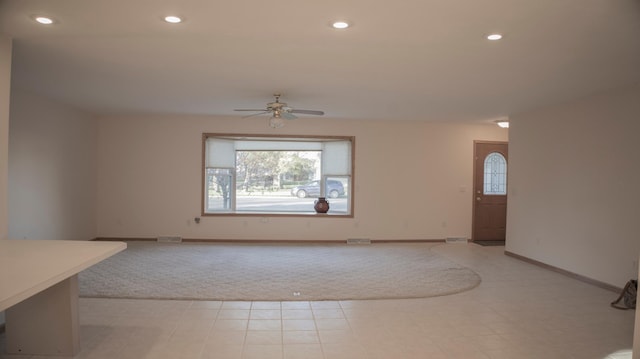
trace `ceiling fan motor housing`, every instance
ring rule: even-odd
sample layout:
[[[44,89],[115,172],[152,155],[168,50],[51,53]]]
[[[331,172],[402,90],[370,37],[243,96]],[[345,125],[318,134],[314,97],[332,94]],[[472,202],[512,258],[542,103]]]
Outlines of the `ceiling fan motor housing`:
[[[267,110],[271,111],[290,112],[292,109],[286,105],[288,104],[282,102],[276,101],[277,102],[268,103],[267,106]]]

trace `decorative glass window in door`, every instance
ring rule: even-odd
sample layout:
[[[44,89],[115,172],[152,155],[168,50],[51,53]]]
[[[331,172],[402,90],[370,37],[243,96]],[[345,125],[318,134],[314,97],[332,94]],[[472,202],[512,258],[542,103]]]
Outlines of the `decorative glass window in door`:
[[[501,154],[497,152],[493,152],[486,157],[484,163],[484,184],[483,188],[484,195],[507,195],[507,163],[505,157]]]

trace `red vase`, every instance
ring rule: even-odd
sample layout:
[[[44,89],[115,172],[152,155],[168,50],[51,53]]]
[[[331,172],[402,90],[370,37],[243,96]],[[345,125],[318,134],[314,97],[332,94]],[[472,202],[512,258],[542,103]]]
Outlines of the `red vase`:
[[[317,213],[326,213],[329,211],[330,205],[329,207],[329,202],[327,202],[325,197],[319,197],[314,203],[314,208]]]

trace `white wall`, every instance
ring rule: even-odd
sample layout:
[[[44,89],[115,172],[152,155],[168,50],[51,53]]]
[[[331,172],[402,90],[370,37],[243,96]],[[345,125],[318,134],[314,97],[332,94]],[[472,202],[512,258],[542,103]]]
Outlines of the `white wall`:
[[[450,124],[417,122],[381,122],[344,121],[321,118],[301,118],[276,131],[269,129],[264,118],[218,118],[202,116],[113,116],[99,119],[98,237],[136,237],[151,238],[161,235],[178,235],[187,238],[220,239],[318,240],[345,240],[349,238],[390,239],[441,239],[450,236],[471,236],[471,198],[473,140],[507,140],[507,131],[490,124]],[[193,218],[200,215],[202,143],[202,132],[243,133],[273,133],[325,135],[356,135],[355,218],[229,217],[203,218],[200,224],[195,224]]]
[[[12,90],[11,109],[9,161],[9,237],[16,239],[55,239],[88,240],[96,237],[96,182],[97,122],[91,115],[39,96],[21,91],[15,88]]]
[[[7,201],[8,185],[8,165],[9,119],[11,72],[12,42],[11,38],[3,34],[0,34],[0,240],[7,239],[8,233]]]
[[[511,116],[508,224],[507,229],[507,250],[514,253],[597,280],[620,287],[628,280],[637,276],[637,263],[640,246],[639,228],[640,182],[640,86],[635,86],[532,112]]]

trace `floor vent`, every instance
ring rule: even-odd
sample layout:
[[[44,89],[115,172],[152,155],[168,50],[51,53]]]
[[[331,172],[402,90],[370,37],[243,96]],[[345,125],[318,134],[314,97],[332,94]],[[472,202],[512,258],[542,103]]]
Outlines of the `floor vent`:
[[[162,243],[181,243],[182,241],[182,237],[178,236],[161,236],[157,237],[157,242]]]
[[[468,243],[468,239],[464,237],[449,237],[444,241],[447,243]]]
[[[351,239],[347,239],[347,244],[371,244],[371,240],[366,238],[349,238]]]

